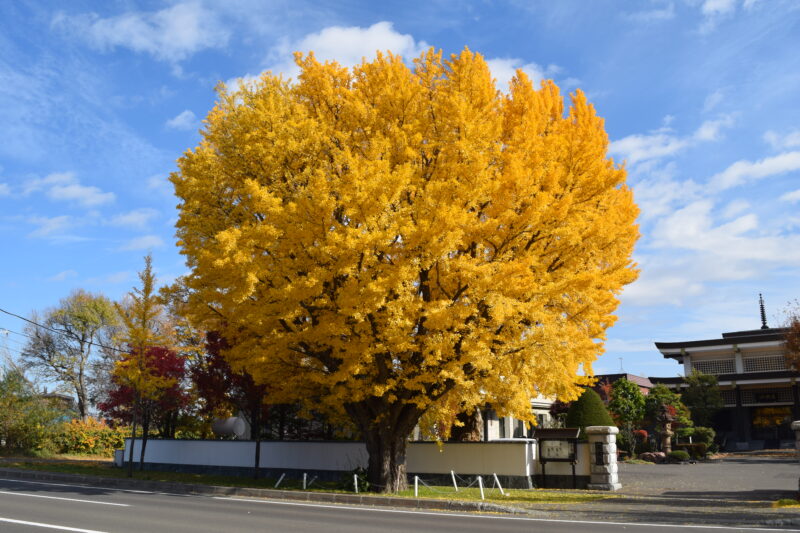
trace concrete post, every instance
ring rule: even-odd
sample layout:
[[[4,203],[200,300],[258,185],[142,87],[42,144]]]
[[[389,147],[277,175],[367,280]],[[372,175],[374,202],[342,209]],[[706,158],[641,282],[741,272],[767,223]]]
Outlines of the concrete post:
[[[791,424],[791,428],[795,434],[795,447],[798,458],[800,458],[800,421],[793,421]],[[798,497],[800,497],[800,479],[798,482]]]
[[[617,427],[609,426],[590,426],[585,428],[589,446],[590,468],[590,482],[586,488],[593,490],[602,490],[613,491],[621,489],[618,477],[616,435],[619,431]]]
[[[798,458],[800,458],[800,421],[793,421],[791,424],[791,428],[795,434],[795,448],[797,452]]]

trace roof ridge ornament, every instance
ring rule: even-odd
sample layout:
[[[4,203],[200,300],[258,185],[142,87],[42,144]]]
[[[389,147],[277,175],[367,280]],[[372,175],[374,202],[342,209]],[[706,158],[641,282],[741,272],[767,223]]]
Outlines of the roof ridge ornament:
[[[759,302],[761,322],[762,322],[761,329],[769,329],[766,318],[765,307],[763,297],[761,293],[759,293]]]

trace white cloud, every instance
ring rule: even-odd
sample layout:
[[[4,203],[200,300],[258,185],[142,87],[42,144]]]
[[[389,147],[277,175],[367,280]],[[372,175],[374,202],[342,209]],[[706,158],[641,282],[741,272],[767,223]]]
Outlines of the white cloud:
[[[713,176],[710,181],[711,187],[716,190],[722,190],[743,184],[749,181],[800,170],[800,151],[784,152],[776,156],[766,158],[753,162],[745,160],[737,161],[721,172]]]
[[[114,193],[104,192],[97,187],[81,185],[73,172],[69,172],[48,174],[45,178],[29,179],[23,186],[23,194],[27,195],[36,192],[43,191],[50,199],[58,201],[67,201],[79,204],[85,207],[93,207],[113,202],[115,198]]]
[[[157,248],[164,246],[164,241],[159,236],[153,235],[147,235],[132,239],[122,246],[121,245],[120,250],[125,251],[150,250],[150,249]]]
[[[662,7],[653,9],[631,13],[626,15],[628,19],[636,22],[647,23],[673,19],[675,16],[674,2],[670,2]]]
[[[734,121],[732,116],[724,115],[716,119],[704,121],[691,136],[685,137],[676,135],[670,127],[664,127],[647,134],[634,134],[612,142],[609,146],[609,154],[616,155],[625,160],[631,166],[647,161],[662,159],[674,155],[683,150],[702,142],[720,140],[722,129],[731,126]],[[664,119],[667,125],[673,121],[672,117],[668,115]]]
[[[170,196],[174,193],[173,185],[168,180],[166,175],[160,174],[149,176],[146,181],[146,185],[147,189],[157,191],[157,192],[166,196]]]
[[[625,288],[621,296],[621,301],[626,304],[641,306],[660,305],[670,304],[679,306],[685,298],[698,296],[704,292],[703,284],[689,279],[685,276],[677,275],[668,275],[662,276],[650,275],[648,271],[644,271],[639,279]]]
[[[78,273],[74,270],[65,270],[54,275],[48,278],[47,277],[47,281],[54,282],[58,282],[77,277]]]
[[[723,210],[722,215],[723,218],[728,219],[732,218],[746,211],[751,207],[748,201],[740,199],[731,201]]]
[[[388,51],[401,56],[408,61],[417,57],[430,47],[423,41],[416,41],[412,35],[396,32],[391,22],[382,21],[366,28],[355,26],[348,27],[330,26],[316,33],[309,34],[297,41],[284,40],[270,50],[267,58],[268,70],[276,74],[280,73],[289,78],[295,78],[300,72],[293,59],[293,53],[297,51],[306,54],[312,50],[319,61],[336,61],[341,65],[350,67],[361,63],[364,58],[369,59],[374,57],[377,51]],[[251,73],[243,77],[245,81],[255,79]],[[230,80],[227,85],[233,88],[235,80]]]
[[[0,183],[0,196],[7,196],[11,194],[11,190],[8,184],[4,183]]]
[[[702,187],[692,180],[678,181],[669,176],[674,168],[674,164],[668,164],[666,168],[652,174],[648,179],[642,180],[634,185],[634,194],[635,200],[640,209],[642,219],[646,220],[665,215],[674,211],[677,206],[699,198]]]
[[[702,5],[701,10],[704,15],[709,16],[715,16],[727,14],[733,12],[736,7],[736,0],[705,0]]]
[[[617,155],[626,160],[629,165],[634,165],[641,162],[653,159],[659,159],[673,155],[688,146],[688,140],[676,137],[668,130],[659,130],[650,134],[634,134],[612,142],[608,150],[610,155]]]
[[[32,217],[27,220],[38,228],[27,235],[30,237],[44,238],[58,236],[62,234],[68,229],[75,225],[74,219],[67,215],[52,217]]]
[[[726,269],[749,271],[759,261],[800,267],[800,235],[774,235],[753,231],[759,229],[759,219],[753,214],[742,215],[716,226],[712,212],[714,205],[710,200],[700,200],[690,204],[658,222],[652,232],[655,247],[668,248],[674,250],[689,250],[714,259],[715,264],[710,267],[721,270],[713,276],[727,276]]]
[[[704,102],[703,109],[704,112],[710,112],[715,108],[722,102],[724,98],[724,94],[721,90],[717,90],[707,96]]]
[[[800,189],[794,191],[788,192],[784,194],[780,197],[780,201],[792,203],[796,203],[800,202]]]
[[[111,225],[139,229],[143,229],[147,227],[152,219],[158,216],[158,211],[150,208],[141,208],[126,213],[122,213],[113,217],[110,222]]]
[[[494,58],[486,60],[493,77],[496,79],[498,89],[505,90],[519,68],[530,78],[534,88],[538,87],[543,79],[551,78],[561,70],[560,67],[551,64],[544,68],[535,63],[524,63],[523,60],[515,58]]]
[[[734,122],[733,117],[729,115],[725,115],[715,120],[708,120],[702,123],[700,127],[695,132],[693,138],[699,141],[712,141],[719,140],[721,136],[721,129],[731,127]]]
[[[197,118],[193,112],[189,110],[185,110],[166,122],[165,126],[172,129],[183,130],[191,130],[197,128],[199,124]]]
[[[782,135],[772,130],[770,130],[764,133],[763,138],[773,149],[784,149],[800,147],[800,130],[792,130]]]
[[[223,47],[227,42],[230,34],[213,12],[197,2],[184,2],[153,12],[143,12],[133,11],[106,18],[101,17],[94,13],[74,16],[58,12],[52,22],[53,26],[73,32],[77,37],[87,40],[94,47],[104,50],[120,47],[128,48],[136,52],[148,53],[159,60],[176,63],[204,49]]]

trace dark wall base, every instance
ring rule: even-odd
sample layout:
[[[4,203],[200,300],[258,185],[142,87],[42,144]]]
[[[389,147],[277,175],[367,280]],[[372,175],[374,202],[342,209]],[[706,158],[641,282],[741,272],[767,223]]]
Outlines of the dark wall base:
[[[537,488],[573,489],[571,488],[582,489],[586,489],[590,481],[590,476],[586,476],[578,475],[574,477],[570,475],[546,475],[548,476],[537,475],[535,479]]]
[[[226,476],[253,477],[254,471],[252,467],[239,467],[204,465],[196,465],[144,462],[144,469],[155,471],[189,473]],[[314,478],[319,481],[351,483],[352,473],[348,471],[259,468],[259,477],[276,479],[283,475],[285,480],[301,481],[305,472],[309,481]],[[573,488],[573,477],[568,475],[549,475],[544,479],[540,476],[519,476],[497,475],[503,488],[527,489],[532,488]],[[452,486],[452,477],[448,474],[408,473],[409,486],[413,486],[415,474],[424,484],[439,486]],[[457,480],[459,487],[472,486],[477,487],[477,474],[459,474]],[[589,482],[589,476],[576,476],[574,488],[585,489]],[[496,486],[493,475],[481,475],[486,489]],[[134,468],[138,470],[138,462],[134,462]],[[124,468],[128,464],[126,460]]]

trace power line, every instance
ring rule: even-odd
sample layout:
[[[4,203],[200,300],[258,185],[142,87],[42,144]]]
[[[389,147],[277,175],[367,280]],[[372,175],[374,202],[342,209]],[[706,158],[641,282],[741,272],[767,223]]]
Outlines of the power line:
[[[82,340],[75,335],[65,331],[55,329],[49,326],[31,320],[22,316],[0,308],[0,312],[24,321],[35,326],[42,328],[56,334],[73,338],[75,340],[81,341]],[[130,351],[117,348],[89,340],[89,346],[95,346],[120,353],[131,354]],[[22,335],[33,339],[32,336],[24,334],[19,334]]]

